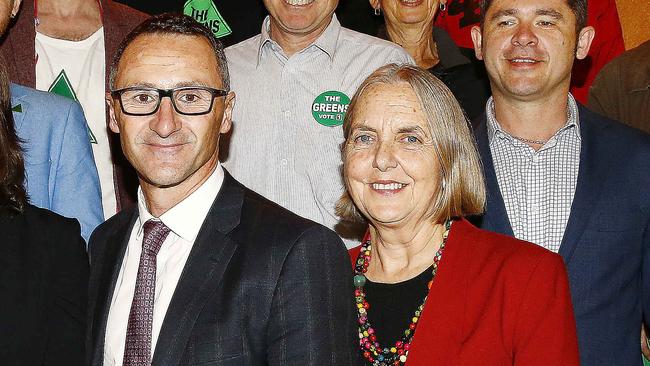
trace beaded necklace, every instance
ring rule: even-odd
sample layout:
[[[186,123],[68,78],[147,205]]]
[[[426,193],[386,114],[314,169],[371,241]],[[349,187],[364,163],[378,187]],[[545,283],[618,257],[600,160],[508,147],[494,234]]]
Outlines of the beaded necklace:
[[[360,350],[365,360],[374,366],[399,366],[405,364],[408,356],[412,339],[414,335],[417,324],[422,312],[428,296],[427,295],[415,312],[408,327],[404,332],[402,337],[391,347],[381,347],[368,318],[368,310],[371,306],[365,299],[365,295],[364,286],[366,282],[366,278],[365,274],[369,265],[371,257],[371,251],[370,238],[363,243],[355,265],[354,287],[356,287],[355,292],[355,299],[357,308],[359,339]],[[438,268],[438,264],[441,258],[448,236],[452,221],[448,219],[445,223],[445,229],[442,242],[434,257],[434,261],[432,267],[432,278],[426,286],[430,289]]]

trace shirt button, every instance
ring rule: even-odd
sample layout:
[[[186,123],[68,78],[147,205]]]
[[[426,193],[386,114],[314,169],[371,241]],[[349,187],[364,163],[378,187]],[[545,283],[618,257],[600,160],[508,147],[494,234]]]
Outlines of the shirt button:
[[[285,166],[288,164],[288,160],[286,159],[282,159],[281,162],[282,165]]]
[[[533,155],[531,159],[532,162],[535,163],[539,162],[539,156],[537,155]]]
[[[291,117],[291,111],[288,110],[284,112],[284,116],[288,118]]]

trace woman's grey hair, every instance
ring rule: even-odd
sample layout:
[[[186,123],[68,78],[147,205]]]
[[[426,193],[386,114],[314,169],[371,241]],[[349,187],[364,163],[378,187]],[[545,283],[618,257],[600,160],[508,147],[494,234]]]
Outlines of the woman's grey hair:
[[[352,99],[346,114],[343,126],[345,141],[342,146],[343,172],[345,172],[348,142],[354,121],[358,103],[370,86],[378,84],[392,85],[407,84],[412,88],[421,105],[427,121],[440,167],[440,187],[436,201],[432,203],[435,208],[433,218],[436,222],[441,222],[449,218],[479,214],[484,211],[486,192],[480,160],[470,125],[461,107],[449,89],[438,79],[425,70],[416,66],[408,65],[389,64],[376,70],[361,84]],[[346,190],[336,205],[336,212],[343,220],[356,222],[365,221],[353,202],[348,192],[349,188],[345,175]]]

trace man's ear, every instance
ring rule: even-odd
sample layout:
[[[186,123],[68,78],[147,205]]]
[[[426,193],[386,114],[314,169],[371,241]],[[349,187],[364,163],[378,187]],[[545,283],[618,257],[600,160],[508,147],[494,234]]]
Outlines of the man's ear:
[[[221,123],[220,129],[220,133],[223,134],[229,132],[232,126],[232,110],[233,110],[236,98],[236,94],[231,90],[225,98],[225,102],[224,111]]]
[[[105,96],[105,100],[107,107],[109,115],[109,127],[112,132],[116,133],[120,133],[119,126],[119,125],[116,119],[115,107],[114,104],[120,102],[113,99],[110,92],[106,92]]]
[[[591,45],[595,35],[595,29],[591,26],[586,26],[580,30],[577,41],[576,50],[576,58],[580,60],[584,59],[588,54]]]
[[[482,45],[482,32],[480,27],[478,26],[473,26],[471,29],[471,37],[474,45],[475,55],[478,60],[483,60]]]

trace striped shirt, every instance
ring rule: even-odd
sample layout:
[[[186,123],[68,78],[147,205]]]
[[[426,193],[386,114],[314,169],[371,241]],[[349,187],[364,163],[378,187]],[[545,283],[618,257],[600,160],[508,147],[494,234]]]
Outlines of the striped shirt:
[[[316,109],[331,112],[337,109],[317,102],[317,97],[326,91],[338,91],[351,98],[362,81],[377,68],[391,62],[412,63],[410,56],[401,48],[392,43],[343,28],[334,15],[327,28],[314,43],[288,58],[269,34],[269,17],[263,22],[261,34],[226,49],[232,89],[237,95],[233,113],[233,129],[228,153],[222,155],[224,165],[231,174],[248,187],[297,214],[334,229],[339,220],[334,211],[335,204],[343,192],[340,146],[344,140],[341,124],[330,127],[319,123],[314,116]],[[337,232],[345,238],[352,234],[343,232],[339,226]],[[356,242],[347,240],[345,245],[354,246]]]
[[[581,142],[577,104],[569,93],[567,111],[567,122],[537,151],[525,143],[514,138],[501,128],[494,114],[494,103],[492,97],[488,101],[486,111],[488,123],[488,139],[498,183],[515,237],[540,245],[554,252],[558,252],[568,220],[576,188],[580,157]]]

